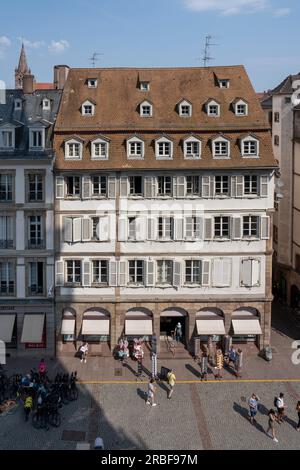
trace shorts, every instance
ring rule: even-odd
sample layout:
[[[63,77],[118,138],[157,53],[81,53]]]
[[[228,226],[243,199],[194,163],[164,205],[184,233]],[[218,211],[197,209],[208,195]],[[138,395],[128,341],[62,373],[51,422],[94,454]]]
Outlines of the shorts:
[[[251,409],[250,410],[250,416],[254,418],[256,416],[257,412],[257,410]]]

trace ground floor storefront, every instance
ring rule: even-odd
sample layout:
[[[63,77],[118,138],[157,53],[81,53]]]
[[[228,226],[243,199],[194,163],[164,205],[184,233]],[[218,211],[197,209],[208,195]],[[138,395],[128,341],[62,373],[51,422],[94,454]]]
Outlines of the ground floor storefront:
[[[292,308],[300,311],[300,273],[288,267],[274,263],[274,267],[273,280],[274,278],[273,287],[274,295],[284,301],[288,306]]]

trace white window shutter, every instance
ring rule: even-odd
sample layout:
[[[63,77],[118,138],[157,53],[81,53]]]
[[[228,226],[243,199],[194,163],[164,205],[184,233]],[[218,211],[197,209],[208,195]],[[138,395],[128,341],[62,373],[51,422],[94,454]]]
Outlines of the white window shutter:
[[[83,280],[82,285],[85,287],[87,287],[91,286],[91,262],[89,261],[84,261],[83,264]]]
[[[149,217],[147,220],[147,236],[148,240],[153,240],[153,241],[157,240],[157,219]]]
[[[146,228],[147,230],[146,222],[146,218],[144,217],[137,217],[135,220],[135,232],[136,240],[139,241],[145,241],[146,239]]]
[[[231,284],[231,259],[229,258],[225,258],[223,261],[223,280],[222,285],[225,286],[230,286]]]
[[[232,238],[233,240],[237,240],[241,239],[242,235],[242,221],[241,217],[237,217],[235,216],[231,218],[232,230]]]
[[[180,175],[182,176],[177,176],[177,182],[176,186],[177,188],[177,192],[174,192],[175,196],[178,198],[184,198],[185,196],[185,176]]]
[[[208,260],[202,260],[201,265],[202,282],[202,286],[209,286],[210,284],[210,261]]]
[[[191,216],[187,216],[185,219],[185,238],[188,239],[189,239],[193,238],[193,217]]]
[[[118,266],[118,285],[121,286],[125,286],[127,285],[126,278],[127,278],[126,274],[127,266],[127,262],[125,261],[119,261]]]
[[[117,286],[117,262],[115,261],[110,261],[109,264],[109,285],[114,287]]]
[[[223,282],[223,260],[221,259],[214,259],[213,264],[213,286],[217,287],[221,287]]]
[[[239,197],[237,198],[243,197],[244,193],[244,176],[242,175],[237,175],[236,178],[236,192],[235,197]]]
[[[88,218],[83,218],[82,221],[82,241],[89,241],[91,240],[92,232],[92,219]]]
[[[203,240],[204,238],[204,218],[202,217],[196,217],[196,239],[199,240]]]
[[[64,262],[62,261],[57,261],[56,264],[56,286],[63,286],[64,284]]]
[[[109,176],[108,179],[108,198],[113,198],[113,200],[116,196],[116,178],[112,176]]]
[[[74,218],[73,221],[73,242],[75,243],[77,242],[81,242],[82,231],[81,227],[82,223],[82,218]]]
[[[244,259],[243,261],[242,259],[241,274],[241,285],[247,287],[251,287],[252,285],[252,260],[250,259]]]
[[[146,268],[146,286],[154,286],[155,284],[155,261],[151,260],[145,262]]]
[[[205,232],[204,234],[205,240],[211,240],[213,237],[213,218],[205,218]]]
[[[73,239],[73,222],[72,218],[66,217],[64,217],[63,220],[63,240],[68,243],[72,243]]]
[[[263,197],[268,197],[268,193],[269,177],[265,175],[260,177],[260,196]]]
[[[56,198],[59,199],[63,199],[64,197],[64,177],[60,176],[57,176],[56,179]]]
[[[153,183],[154,177],[149,176],[145,176],[144,179],[144,197],[150,199],[154,197],[153,187]]]
[[[231,176],[231,197],[236,197],[236,191],[237,177],[235,176]]]
[[[99,220],[99,240],[102,241],[108,241],[110,237],[109,238],[110,232],[109,216],[104,216],[106,217],[100,217]]]
[[[91,179],[89,175],[86,175],[82,177],[82,199],[90,199],[92,194],[92,189]]]
[[[261,222],[261,239],[266,239],[266,240],[270,238],[270,217],[268,216],[262,216],[260,220]]]
[[[119,217],[118,232],[118,240],[121,241],[127,241],[128,228],[128,220],[127,216],[123,216],[125,215]]]
[[[211,188],[210,181],[211,177],[209,175],[206,175],[202,176],[202,197],[205,198],[210,198],[211,196]]]
[[[183,228],[184,220],[185,219],[177,217],[173,219],[174,223],[174,239],[178,241],[183,240],[183,232],[184,226]]]
[[[252,262],[252,286],[259,286],[260,284],[260,260],[258,259],[253,259]]]
[[[120,196],[124,198],[126,198],[128,195],[128,180],[127,176],[122,176],[120,179]]]
[[[181,284],[181,263],[176,261],[174,262],[173,263],[173,286],[179,288]]]

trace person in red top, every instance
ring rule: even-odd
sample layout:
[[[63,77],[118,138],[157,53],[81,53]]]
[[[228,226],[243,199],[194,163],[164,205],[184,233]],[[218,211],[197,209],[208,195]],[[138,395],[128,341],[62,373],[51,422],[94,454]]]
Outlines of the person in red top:
[[[39,371],[40,377],[44,377],[46,373],[46,367],[45,360],[43,359],[41,359],[41,361],[39,365]]]

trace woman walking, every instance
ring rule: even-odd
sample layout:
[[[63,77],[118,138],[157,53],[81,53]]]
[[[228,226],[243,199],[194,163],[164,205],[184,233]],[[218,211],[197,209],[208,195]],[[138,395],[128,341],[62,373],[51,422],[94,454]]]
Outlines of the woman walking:
[[[148,385],[148,390],[146,404],[148,404],[152,406],[153,407],[158,405],[154,402],[154,397],[156,390],[156,386],[155,388],[154,382],[155,382],[153,378],[151,378]]]
[[[278,418],[276,416],[274,409],[270,409],[268,415],[269,420],[268,423],[267,435],[272,438],[274,442],[278,443],[278,439],[276,438],[275,429],[275,422],[279,421],[278,420]],[[269,431],[271,431],[271,436],[269,432]]]

